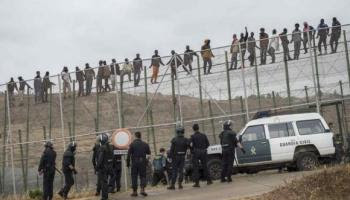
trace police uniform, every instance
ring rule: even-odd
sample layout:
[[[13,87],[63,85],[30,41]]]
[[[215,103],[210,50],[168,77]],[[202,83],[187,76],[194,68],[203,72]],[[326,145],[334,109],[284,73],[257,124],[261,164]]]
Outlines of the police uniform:
[[[98,143],[96,143],[93,148],[92,162],[95,172],[96,175],[98,172],[97,167],[98,151],[99,153],[100,144]],[[96,192],[96,196],[100,195],[101,188],[101,184],[99,178],[99,176],[97,176]]]
[[[53,198],[53,185],[55,173],[55,168],[56,152],[53,150],[52,143],[48,143],[44,146],[46,147],[41,157],[40,162],[38,169],[38,173],[43,173],[43,199],[46,200],[52,200]]]
[[[121,181],[120,183],[122,172],[122,156],[120,155],[114,155],[113,170],[111,176],[109,180],[109,184],[110,192],[115,192],[115,187],[118,193],[119,192],[121,187]],[[114,147],[114,149],[118,149],[116,148]]]
[[[189,140],[183,136],[184,132],[184,129],[180,130],[177,130],[177,134],[179,135],[172,139],[171,144],[170,155],[172,159],[172,163],[173,167],[171,185],[167,188],[170,189],[175,189],[174,186],[176,182],[177,176],[179,176],[178,182],[179,186],[179,189],[182,189],[183,173],[183,171],[185,163],[185,159],[186,153],[189,147]]]
[[[108,175],[112,174],[113,172],[113,162],[114,164],[113,157],[113,150],[112,146],[108,143],[108,135],[105,141],[101,140],[101,145],[99,149],[98,154],[97,165],[96,165],[98,172],[98,179],[100,183],[101,187],[102,195],[102,200],[107,200],[108,198]]]
[[[75,165],[75,151],[76,145],[74,142],[70,144],[67,149],[64,153],[62,161],[62,168],[65,179],[65,183],[64,187],[60,190],[59,195],[65,198],[66,199],[71,188],[74,184],[74,183],[73,173],[76,174]],[[70,167],[71,165],[73,168],[72,170]]]
[[[207,180],[207,184],[211,184],[211,180],[210,175],[208,171],[207,164],[207,148],[209,147],[209,143],[208,139],[206,135],[197,131],[190,138],[192,153],[192,158],[194,174],[195,187],[199,186],[199,181],[200,177],[199,170],[199,165],[201,164],[203,170],[204,176]]]
[[[149,145],[141,140],[140,138],[136,138],[130,145],[128,152],[127,159],[127,165],[129,168],[130,164],[130,160],[131,162],[131,172],[132,184],[133,192],[132,196],[136,196],[137,195],[138,183],[138,175],[140,178],[140,185],[142,190],[141,195],[148,194],[144,193],[144,189],[146,186],[147,182],[146,178],[147,168],[146,170],[147,162],[146,155],[150,155],[151,154]]]
[[[220,141],[222,148],[222,166],[221,181],[224,182],[226,181],[230,182],[232,181],[231,177],[232,173],[234,160],[235,154],[235,149],[236,147],[238,142],[236,137],[236,133],[229,128],[230,127],[225,127],[223,132],[220,133],[219,138],[220,136]]]

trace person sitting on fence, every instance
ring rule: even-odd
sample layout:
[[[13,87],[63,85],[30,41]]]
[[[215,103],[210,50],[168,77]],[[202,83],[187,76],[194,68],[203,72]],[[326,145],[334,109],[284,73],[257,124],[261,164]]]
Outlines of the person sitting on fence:
[[[35,103],[40,103],[38,102],[42,101],[42,94],[43,90],[42,79],[40,75],[40,71],[38,71],[37,70],[36,75],[34,79],[34,87],[35,99]]]
[[[208,74],[212,73],[210,71],[212,67],[212,58],[215,57],[213,53],[212,52],[210,45],[210,41],[211,40],[207,39],[204,41],[204,45],[201,48],[201,53],[203,60],[203,61],[204,74]]]
[[[110,78],[111,74],[110,68],[106,61],[103,61],[103,71],[104,87],[104,91],[106,92],[111,91],[111,89],[109,85],[108,80]]]
[[[85,66],[86,66],[85,68],[85,72],[86,88],[86,96],[91,94],[92,85],[93,81],[94,78],[95,80],[95,73],[94,69],[92,69],[89,65],[89,63],[86,63]]]
[[[45,74],[45,76],[44,76],[42,85],[43,87],[43,94],[42,92],[43,98],[42,96],[43,102],[48,102],[48,90],[53,86],[51,85],[56,85],[50,81],[50,76],[48,70]]]
[[[177,73],[177,68],[180,66],[182,66],[185,71],[189,74],[190,74],[190,73],[186,67],[184,66],[182,58],[173,50],[171,52],[172,57],[170,59],[167,64],[168,66],[170,63],[171,69],[171,75],[174,79],[175,80],[177,79],[178,71]]]
[[[32,89],[32,88],[27,82],[23,80],[22,76],[20,76],[18,77],[19,83],[19,89],[18,93],[20,98],[20,105],[23,105],[23,101],[25,92],[25,87],[27,86],[28,89]]]
[[[332,30],[330,41],[330,44],[332,52],[330,53],[335,53],[337,52],[338,42],[341,35],[341,25],[339,21],[338,21],[336,17],[334,17],[332,21],[332,26],[331,30]]]
[[[164,62],[163,64],[161,57],[158,54],[158,50],[156,50],[155,49],[154,54],[152,57],[151,64],[149,68],[152,68],[153,70],[151,81],[152,85],[153,84],[159,83],[157,81],[159,71],[160,63],[163,67],[164,66]]]
[[[138,87],[139,85],[141,73],[142,69],[143,71],[142,59],[140,57],[140,53],[139,55],[137,52],[136,57],[133,61],[133,65],[134,77],[134,87]]]
[[[131,76],[131,74],[133,70],[133,65],[129,62],[128,58],[125,58],[125,61],[122,66],[122,70],[121,81],[123,84],[124,80],[124,76],[127,75],[128,75],[128,80],[131,81],[132,81]]]
[[[71,85],[70,84],[72,81],[70,75],[69,71],[68,73],[68,69],[65,65],[61,73],[61,77],[63,81],[63,87],[64,99],[66,99],[67,95],[70,99],[71,88]],[[68,95],[66,94],[68,93]],[[67,91],[68,89],[68,92]]]
[[[188,46],[187,44],[186,49],[184,53],[184,62],[185,68],[188,64],[189,70],[191,73],[192,71],[192,66],[193,60],[193,56],[196,56],[198,59],[198,54],[192,50],[191,51],[189,44]]]
[[[78,97],[80,96],[84,96],[84,84],[85,78],[84,71],[79,69],[78,65],[76,68],[76,79],[78,82],[79,87],[78,92]]]
[[[14,93],[15,89],[18,93],[18,90],[16,82],[15,83],[13,77],[11,77],[9,82],[7,84],[7,88],[8,96],[9,104],[10,106],[14,106],[15,105],[14,102],[15,102]]]

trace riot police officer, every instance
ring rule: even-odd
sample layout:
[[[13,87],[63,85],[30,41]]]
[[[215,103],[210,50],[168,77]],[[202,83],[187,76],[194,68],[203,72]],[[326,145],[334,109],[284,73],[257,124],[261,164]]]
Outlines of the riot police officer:
[[[172,139],[171,144],[170,152],[170,156],[172,160],[173,168],[172,177],[170,186],[166,189],[173,190],[174,190],[177,177],[179,174],[178,184],[178,188],[181,189],[183,188],[182,184],[183,178],[183,170],[185,162],[185,159],[186,153],[189,147],[189,143],[190,143],[188,139],[184,137],[185,129],[181,126],[176,127],[176,132],[177,136]]]
[[[48,140],[45,144],[45,149],[41,157],[40,162],[38,169],[39,175],[43,174],[43,200],[52,200],[53,198],[53,185],[55,173],[55,167],[56,153],[53,148],[53,143],[49,141]]]
[[[199,169],[199,165],[201,164],[203,170],[204,176],[207,180],[208,185],[212,184],[212,183],[209,172],[208,173],[207,162],[207,149],[209,146],[209,141],[206,135],[200,132],[199,131],[199,126],[198,124],[194,124],[192,128],[193,128],[194,134],[191,135],[190,142],[191,149],[192,155],[193,169],[194,175],[194,179],[195,185],[194,183],[193,187],[200,187],[199,182],[200,178]]]
[[[130,196],[135,197],[139,194],[137,194],[138,184],[138,177],[140,177],[140,181],[141,191],[140,193],[143,197],[149,195],[145,192],[145,188],[147,183],[146,175],[147,171],[147,162],[148,162],[146,157],[151,154],[149,145],[143,141],[141,139],[141,133],[139,132],[135,132],[135,135],[136,139],[131,143],[128,151],[127,160],[127,166],[129,169],[130,165],[130,160],[131,162],[131,170],[132,186],[133,192]]]
[[[108,175],[112,174],[113,172],[113,162],[114,164],[113,157],[113,148],[109,143],[109,138],[107,134],[103,132],[100,136],[100,145],[97,158],[97,162],[96,167],[98,172],[98,176],[99,184],[101,185],[101,189],[102,193],[101,196],[101,200],[107,200],[108,198]]]
[[[69,144],[67,150],[64,152],[62,162],[62,168],[65,179],[65,183],[64,187],[60,190],[58,194],[65,199],[67,199],[68,198],[68,194],[71,188],[74,184],[73,172],[75,174],[77,174],[77,172],[75,168],[75,154],[77,146],[76,142],[73,141],[73,142]]]
[[[100,146],[100,136],[97,136],[96,141],[92,150],[93,150],[92,161],[92,162],[94,169],[95,174],[99,173],[98,172],[97,169],[97,159]],[[99,196],[100,194],[101,188],[101,184],[99,178],[99,176],[97,176],[96,191],[95,196]]]
[[[223,127],[223,131],[219,134],[220,141],[222,148],[222,165],[221,182],[232,182],[232,178],[231,178],[233,167],[234,160],[235,156],[235,149],[238,145],[240,147],[243,153],[245,153],[245,151],[240,143],[237,139],[236,137],[236,133],[231,129],[232,121],[228,120],[224,122]]]
[[[120,191],[121,185],[121,181],[120,183],[122,172],[122,156],[120,155],[114,155],[114,160],[113,171],[111,176],[109,180],[109,192],[113,193],[118,192]],[[112,147],[116,150],[119,150],[115,147]],[[115,190],[116,188],[116,192]]]

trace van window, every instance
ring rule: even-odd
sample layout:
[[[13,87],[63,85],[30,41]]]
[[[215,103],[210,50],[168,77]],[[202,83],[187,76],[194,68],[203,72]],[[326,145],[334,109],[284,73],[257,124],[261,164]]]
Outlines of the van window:
[[[265,139],[265,135],[264,126],[262,125],[259,125],[255,126],[251,126],[247,128],[243,134],[242,139],[244,142],[247,141],[253,141]]]
[[[293,131],[293,126],[291,122],[287,123],[271,124],[268,125],[268,126],[270,137],[271,138],[278,138],[282,137],[295,136],[294,129]]]
[[[325,131],[325,129],[322,123],[319,119],[314,119],[316,120],[310,120],[298,121],[296,122],[298,130],[300,135],[308,135],[313,134],[324,133]]]

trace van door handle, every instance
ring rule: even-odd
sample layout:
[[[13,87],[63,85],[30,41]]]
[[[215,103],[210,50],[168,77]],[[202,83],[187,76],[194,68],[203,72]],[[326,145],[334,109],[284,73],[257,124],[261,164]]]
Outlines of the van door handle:
[[[261,142],[261,144],[266,144],[268,142]]]

